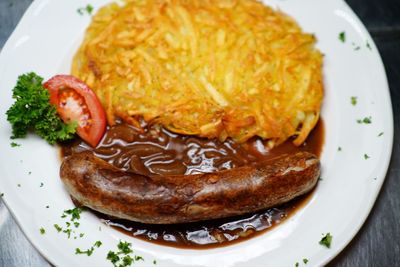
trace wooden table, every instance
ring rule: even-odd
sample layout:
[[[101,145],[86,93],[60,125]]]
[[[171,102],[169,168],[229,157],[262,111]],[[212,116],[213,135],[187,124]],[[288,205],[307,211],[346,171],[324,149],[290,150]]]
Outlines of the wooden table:
[[[332,261],[328,266],[347,266],[351,267],[358,266],[386,266],[390,267],[400,266],[400,143],[397,137],[400,125],[400,0],[383,0],[379,1],[369,0],[346,0],[367,27],[378,47],[384,62],[389,82],[393,106],[395,135],[392,159],[385,183],[374,207],[363,227],[347,247],[343,250],[341,254]],[[35,250],[22,233],[18,226],[2,203],[0,201],[0,266],[14,267],[29,266],[51,266],[48,262]],[[0,0],[0,47],[2,47],[32,0]]]

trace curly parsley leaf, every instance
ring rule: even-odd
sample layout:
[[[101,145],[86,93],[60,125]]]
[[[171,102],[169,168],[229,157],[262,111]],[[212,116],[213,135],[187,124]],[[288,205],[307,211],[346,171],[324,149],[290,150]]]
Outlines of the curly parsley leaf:
[[[65,141],[73,138],[76,131],[77,123],[64,124],[58,115],[56,109],[49,101],[49,92],[42,86],[43,78],[32,72],[18,76],[17,83],[13,90],[13,98],[15,101],[6,113],[7,119],[12,126],[12,139],[21,138],[25,137],[29,131],[32,131],[47,141],[48,143],[53,144],[59,141]]]

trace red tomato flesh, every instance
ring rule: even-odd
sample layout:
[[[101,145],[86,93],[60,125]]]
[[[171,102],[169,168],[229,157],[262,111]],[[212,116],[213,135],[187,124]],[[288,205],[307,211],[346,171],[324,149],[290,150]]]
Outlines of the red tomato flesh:
[[[73,76],[69,75],[56,75],[45,83],[44,82],[44,87],[48,89],[50,93],[50,103],[56,106],[57,111],[62,120],[66,123],[69,123],[74,121],[78,122],[77,133],[82,139],[93,147],[97,146],[104,134],[106,127],[106,116],[103,107],[95,94],[84,82]]]

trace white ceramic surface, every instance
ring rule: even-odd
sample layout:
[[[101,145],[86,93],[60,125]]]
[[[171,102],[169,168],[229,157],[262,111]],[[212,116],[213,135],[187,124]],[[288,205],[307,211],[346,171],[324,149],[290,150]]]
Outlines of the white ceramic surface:
[[[153,259],[157,259],[157,266],[244,266],[293,266],[298,261],[302,267],[302,258],[309,259],[308,266],[319,266],[328,262],[346,246],[362,225],[374,203],[385,177],[391,154],[393,135],[393,124],[391,102],[385,72],[377,49],[362,23],[342,0],[270,0],[265,2],[293,16],[301,25],[305,31],[315,33],[319,41],[318,46],[324,54],[325,99],[322,112],[326,134],[322,157],[322,179],[308,204],[283,224],[260,236],[231,246],[207,250],[185,250],[155,245],[129,237],[102,224],[95,216],[88,212],[83,214],[78,232],[84,232],[86,236],[75,240],[57,232],[53,227],[54,223],[62,224],[64,220],[60,218],[62,210],[74,207],[59,178],[58,172],[60,164],[56,147],[52,147],[34,135],[18,141],[22,147],[11,148],[10,143],[11,128],[6,119],[5,113],[12,103],[11,94],[18,75],[32,70],[46,79],[57,73],[68,73],[72,55],[76,49],[90,20],[88,15],[80,16],[76,9],[87,5],[87,0],[35,0],[0,53],[0,149],[1,153],[0,168],[0,192],[4,193],[4,200],[30,241],[49,261],[58,266],[113,266],[105,258],[108,251],[116,249],[116,245],[120,239],[131,242],[135,251],[145,258],[136,266],[153,266]],[[76,248],[88,248],[98,239],[104,244],[90,256],[74,254]],[[318,244],[323,234],[328,232],[333,235],[332,247],[328,249]],[[372,116],[372,124],[357,124],[356,119]],[[96,8],[108,2],[108,0],[91,0],[91,4]],[[346,31],[346,43],[339,42],[338,36],[341,31]],[[350,105],[350,96],[358,96],[357,106]],[[41,226],[47,230],[44,236],[39,233]],[[368,154],[371,158],[365,159],[364,154]],[[385,133],[378,138],[379,132]]]

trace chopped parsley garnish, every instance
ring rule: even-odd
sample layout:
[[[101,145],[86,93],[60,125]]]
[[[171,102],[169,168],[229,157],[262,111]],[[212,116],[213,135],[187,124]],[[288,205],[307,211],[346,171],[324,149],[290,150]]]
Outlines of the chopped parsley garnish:
[[[338,150],[338,151],[342,151],[342,149],[339,145]]]
[[[355,96],[351,96],[351,103],[354,107],[357,103],[357,97]]]
[[[71,209],[67,210],[64,210],[63,215],[62,214],[61,218],[65,218],[68,216],[66,215],[71,215],[71,221],[72,221],[80,219],[80,214],[82,213],[83,209],[78,207],[76,208]]]
[[[330,248],[332,240],[332,235],[329,233],[327,233],[327,234],[323,236],[321,240],[320,239],[319,244],[324,246],[328,248]]]
[[[0,197],[3,197],[4,195],[4,193],[0,193]]]
[[[360,50],[362,48],[359,46],[357,46],[353,49],[356,51]]]
[[[156,265],[157,263],[157,261],[155,260],[153,260],[153,264]]]
[[[370,158],[371,157],[366,154],[364,154],[364,159],[366,160]]]
[[[131,244],[127,242],[124,242],[120,241],[118,245],[118,249],[124,254],[128,254],[132,252],[133,252],[131,248],[130,249]]]
[[[116,264],[120,259],[120,257],[115,252],[111,251],[109,251],[107,255],[107,260],[110,260],[112,264],[113,263],[115,267],[116,265]]]
[[[45,234],[45,230],[42,226],[39,230],[40,230],[40,234],[44,235]]]
[[[91,248],[82,251],[81,249],[77,248],[76,247],[75,254],[86,254],[87,256],[91,256],[93,254],[95,247],[99,248],[102,244],[102,242],[100,241],[96,241],[92,247],[91,245]]]
[[[28,175],[31,175],[33,173],[30,171],[29,170]]]
[[[59,232],[63,231],[62,230],[62,226],[61,228],[58,224],[54,224],[55,229]]]
[[[42,181],[40,184],[40,187],[43,187],[44,185],[44,183]]]
[[[307,264],[309,260],[306,258],[304,258],[303,261],[304,264]]]
[[[344,43],[346,40],[346,34],[343,30],[342,32],[340,32],[338,37],[340,41]]]
[[[47,205],[46,208],[49,208],[49,205]]]
[[[381,137],[384,133],[385,132],[380,132],[378,135],[378,137]]]
[[[372,119],[370,115],[369,117],[366,117],[362,119],[358,119],[357,122],[357,123],[362,124],[362,123],[366,124],[370,124],[372,123]]]
[[[68,237],[69,238],[70,238],[72,230],[70,229],[66,229],[62,231],[64,232],[62,233],[66,233]]]
[[[18,187],[21,187],[21,184],[17,184]]]
[[[18,147],[22,145],[15,142],[12,142],[10,143],[11,147]]]
[[[132,264],[134,260],[128,255],[126,255],[125,257],[124,255],[123,262],[123,266],[128,266],[132,265]]]
[[[111,251],[108,252],[107,256],[107,260],[111,261],[112,264],[116,267],[122,267],[131,266],[133,263],[141,260],[142,261],[144,260],[142,256],[134,255],[133,258],[130,254],[134,252],[131,248],[131,243],[120,241],[117,247],[118,247],[118,251],[117,252]],[[154,259],[153,264],[156,264]]]
[[[299,267],[299,263],[297,261],[295,264],[295,267]]]
[[[56,109],[49,101],[49,91],[42,86],[43,78],[32,72],[18,77],[17,83],[13,90],[13,99],[15,99],[14,104],[6,111],[7,119],[10,123],[12,127],[12,139],[21,138],[25,137],[29,131],[33,131],[48,142],[48,143],[53,144],[59,141],[65,141],[73,138],[76,131],[77,123],[64,124],[58,115]]]
[[[134,259],[136,260],[134,261],[139,261],[140,260],[144,261],[144,260],[142,256],[139,256],[135,255]]]
[[[79,227],[80,223],[76,221],[80,219],[80,214],[82,213],[83,209],[78,207],[72,209],[64,210],[62,216],[61,214],[61,218],[68,218],[65,220],[70,220],[65,222],[66,227],[64,229],[57,225],[58,227],[55,226],[58,232],[62,232],[66,234],[68,238],[71,238],[72,233],[74,235],[73,238],[76,239],[79,237],[74,229]],[[79,236],[81,239],[84,235],[85,234],[81,233],[80,232]],[[72,224],[76,228],[72,229]]]
[[[91,15],[93,11],[93,9],[94,9],[92,5],[88,4],[89,5],[84,6],[86,7],[78,8],[77,11],[80,15],[84,15],[85,13],[85,12],[89,15]]]

